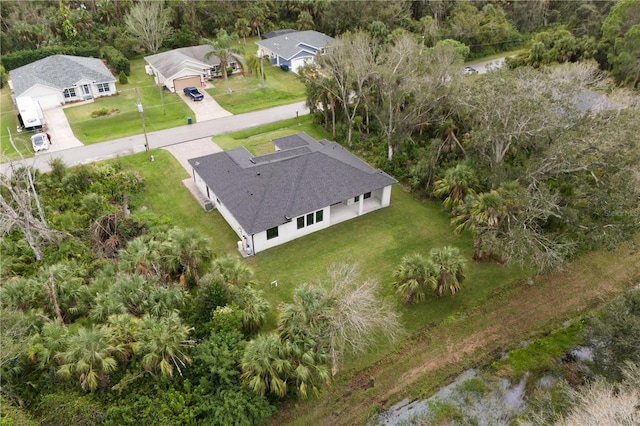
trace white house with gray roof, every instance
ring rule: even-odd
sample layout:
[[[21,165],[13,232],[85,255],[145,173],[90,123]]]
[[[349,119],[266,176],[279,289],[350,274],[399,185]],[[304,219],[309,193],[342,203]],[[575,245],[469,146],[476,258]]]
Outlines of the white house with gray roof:
[[[324,140],[316,141],[304,132],[272,140],[277,150],[270,154],[254,157],[244,147],[196,158],[190,159],[195,184],[217,209],[240,238],[239,248],[251,255],[314,232],[390,205],[391,187],[397,181],[386,173],[369,165],[335,142]]]
[[[335,40],[331,37],[316,31],[311,30],[307,31],[300,31],[288,33],[255,42],[259,46],[257,56],[260,57],[269,57],[273,66],[287,65],[291,71],[295,72],[306,63],[313,63],[315,55],[319,52],[322,53],[329,43]]]
[[[116,93],[116,79],[101,59],[64,55],[53,55],[10,71],[10,86],[13,90],[16,101],[20,98],[29,98],[42,109],[57,107],[71,101],[87,100],[103,96],[108,96]]]
[[[220,59],[214,55],[205,60],[205,56],[213,49],[208,45],[194,46],[179,48],[145,57],[147,64],[147,74],[156,76],[156,84],[161,84],[167,87],[171,92],[181,92],[186,87],[200,87],[208,79],[213,77],[222,76],[220,66]],[[227,62],[233,73],[242,72],[242,66],[232,57],[228,57]]]

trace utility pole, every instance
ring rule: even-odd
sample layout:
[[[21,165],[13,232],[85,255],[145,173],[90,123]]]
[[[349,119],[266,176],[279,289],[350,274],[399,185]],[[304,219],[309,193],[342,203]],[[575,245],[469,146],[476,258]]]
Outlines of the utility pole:
[[[137,108],[139,113],[140,113],[142,124],[143,131],[145,139],[145,149],[147,153],[150,153],[150,149],[149,144],[146,128],[144,116],[143,107],[141,103],[140,98],[137,87],[135,89],[137,101]],[[154,161],[151,155],[150,156],[150,161]]]
[[[157,71],[156,72],[156,81],[157,81],[160,92],[161,101],[163,108],[163,113],[166,117],[166,109],[163,97],[163,86],[164,85],[160,84],[159,77]]]

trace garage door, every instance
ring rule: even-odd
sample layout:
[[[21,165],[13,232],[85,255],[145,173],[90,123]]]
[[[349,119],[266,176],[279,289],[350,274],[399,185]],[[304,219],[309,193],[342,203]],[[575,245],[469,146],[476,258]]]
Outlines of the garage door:
[[[57,95],[48,95],[44,96],[34,97],[34,101],[35,101],[39,104],[42,109],[47,109],[60,106],[60,97]]]
[[[176,93],[182,92],[185,87],[191,87],[189,86],[200,87],[201,85],[201,77],[197,75],[195,76],[181,77],[181,78],[173,80],[174,90]]]

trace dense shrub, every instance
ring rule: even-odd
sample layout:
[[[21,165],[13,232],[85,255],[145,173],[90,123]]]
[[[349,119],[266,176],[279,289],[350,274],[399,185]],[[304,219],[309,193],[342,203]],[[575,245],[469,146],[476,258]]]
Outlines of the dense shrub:
[[[113,68],[119,73],[123,72],[127,75],[130,75],[130,62],[119,50],[111,46],[107,46],[102,49],[102,54],[112,68]]]
[[[124,71],[120,71],[119,76],[118,74],[119,83],[125,85],[123,84],[128,84],[128,78]]]
[[[46,47],[35,50],[22,50],[1,55],[0,62],[8,72],[20,67],[47,57],[52,55],[61,54],[85,57],[100,57],[100,52],[98,47],[55,46],[54,46],[52,47]]]

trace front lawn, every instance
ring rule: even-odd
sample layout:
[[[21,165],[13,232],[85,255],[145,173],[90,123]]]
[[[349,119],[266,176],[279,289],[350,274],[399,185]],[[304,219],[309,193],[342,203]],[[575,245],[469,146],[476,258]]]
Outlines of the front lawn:
[[[228,83],[232,93],[227,93],[224,78],[217,78],[214,82],[214,89],[206,89],[223,108],[232,113],[237,114],[259,110],[306,100],[306,94],[304,84],[298,80],[296,73],[283,71],[278,67],[273,67],[266,58],[264,62],[265,85],[263,89],[260,74],[249,74],[249,70],[245,70],[245,76],[235,75],[229,78]],[[247,39],[247,45],[236,44],[244,50],[243,58],[248,58],[257,53],[256,37]]]
[[[311,116],[307,115],[298,118],[294,118],[278,122],[256,127],[252,127],[241,131],[225,134],[213,137],[215,143],[224,150],[228,150],[243,146],[255,156],[263,155],[274,151],[274,145],[270,140],[300,132],[305,132],[317,140],[326,139],[330,139],[330,134],[320,127],[313,124]]]
[[[187,116],[193,116],[192,111],[184,101],[176,94],[166,90],[161,93],[159,87],[154,84],[153,77],[145,74],[144,66],[145,62],[143,58],[131,60],[131,73],[128,84],[124,85],[117,83],[118,95],[107,97],[97,98],[94,102],[73,107],[69,107],[64,110],[75,136],[86,145],[143,133],[142,120],[137,107],[138,95],[143,108],[144,118],[147,132],[155,131],[185,125]],[[93,118],[91,114],[103,109],[108,115]]]

